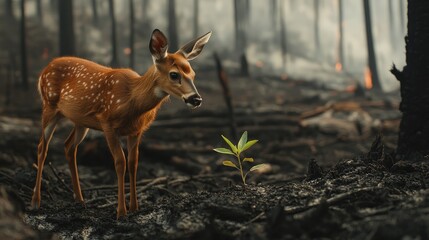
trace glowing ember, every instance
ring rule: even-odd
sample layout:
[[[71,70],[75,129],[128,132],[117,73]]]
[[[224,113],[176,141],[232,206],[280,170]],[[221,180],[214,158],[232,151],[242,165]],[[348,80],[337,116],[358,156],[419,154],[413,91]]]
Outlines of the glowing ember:
[[[337,72],[341,72],[342,70],[342,64],[339,62],[337,62],[335,66],[335,69]]]
[[[129,47],[125,48],[124,47],[123,51],[125,55],[130,55],[131,53],[131,48],[127,48]]]
[[[368,89],[372,89],[373,87],[372,74],[370,69],[368,68],[370,67],[366,67],[364,71],[365,88]]]

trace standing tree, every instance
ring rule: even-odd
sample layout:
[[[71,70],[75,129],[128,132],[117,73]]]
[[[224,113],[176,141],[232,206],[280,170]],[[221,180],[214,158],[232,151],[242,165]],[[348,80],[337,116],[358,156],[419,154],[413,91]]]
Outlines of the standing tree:
[[[244,75],[249,75],[248,64],[246,55],[247,43],[247,31],[249,22],[250,6],[249,0],[234,0],[234,9],[235,31],[236,48],[240,55],[241,73]]]
[[[344,67],[344,60],[343,33],[343,7],[342,9],[343,2],[342,0],[338,0],[338,25],[337,40],[338,38],[337,45],[337,54],[336,65],[335,67],[337,71],[342,71]]]
[[[399,132],[397,151],[398,158],[402,158],[422,156],[427,156],[429,152],[429,71],[429,5],[429,1],[408,0],[408,31],[406,39],[406,65],[401,72],[394,65],[391,71],[400,82],[401,101],[400,108],[402,115]]]
[[[269,12],[271,21],[271,25],[272,29],[276,29],[278,20],[278,15],[277,17],[278,9],[278,0],[270,0],[269,3],[270,10]],[[314,0],[316,1],[318,0]]]
[[[393,4],[393,0],[388,0],[388,18],[389,30],[391,41],[392,50],[393,48],[394,50],[396,45],[396,41],[395,32],[396,34],[394,21]]]
[[[405,33],[405,29],[404,16],[404,7],[403,0],[399,0],[398,2],[399,4],[400,18],[401,30],[401,34]]]
[[[5,5],[4,8],[4,12],[5,16],[9,19],[14,19],[13,10],[13,0],[6,0],[4,4]]]
[[[25,4],[25,0],[21,0],[20,5],[21,16],[20,33],[20,39],[21,59],[21,74],[23,87],[26,89],[28,88],[28,69],[27,56],[26,35],[26,23]]]
[[[74,35],[73,12],[73,7],[72,0],[62,0],[58,1],[59,13],[59,39],[60,47],[59,52],[60,56],[68,56],[75,55],[75,40]]]
[[[93,24],[96,25],[98,24],[98,10],[97,1],[95,0],[91,0],[92,11],[93,19]]]
[[[198,37],[199,29],[199,0],[194,0],[193,5],[193,9],[194,15],[193,13],[194,18],[193,27],[193,34],[195,38]]]
[[[286,69],[286,64],[287,58],[286,53],[287,55],[287,38],[286,36],[287,32],[286,28],[284,12],[284,8],[283,1],[280,1],[279,8],[280,14],[279,12],[280,24],[280,41],[282,57],[283,65]]]
[[[36,3],[36,9],[38,20],[41,22],[39,23],[43,23],[43,19],[42,4],[42,0],[37,0]]]
[[[370,10],[370,5],[369,0],[363,0],[364,10],[365,23],[366,35],[367,44],[368,58],[368,64],[369,70],[371,74],[371,77],[374,90],[379,91],[381,91],[381,85],[377,69],[377,65],[375,52],[373,39],[372,30],[372,24]]]
[[[169,48],[175,51],[176,50],[178,50],[178,37],[177,28],[176,21],[177,23],[176,12],[176,1],[174,0],[169,0],[168,9],[168,34],[169,44]]]
[[[320,44],[319,23],[319,8],[320,10],[319,1],[321,0],[313,0],[314,14],[314,37],[315,43],[314,41],[315,47],[316,59],[320,59],[320,53],[321,49]]]
[[[116,26],[114,2],[113,0],[109,0],[109,11],[111,22],[111,41],[112,49],[111,47],[112,52],[112,56],[110,64],[113,67],[117,67],[119,66],[119,62],[117,52],[117,47],[116,30]]]
[[[134,61],[135,53],[134,55],[135,49],[134,45],[135,41],[135,31],[134,24],[135,20],[134,13],[134,0],[129,0],[130,21],[130,44],[130,55],[129,66],[130,68],[134,68]]]

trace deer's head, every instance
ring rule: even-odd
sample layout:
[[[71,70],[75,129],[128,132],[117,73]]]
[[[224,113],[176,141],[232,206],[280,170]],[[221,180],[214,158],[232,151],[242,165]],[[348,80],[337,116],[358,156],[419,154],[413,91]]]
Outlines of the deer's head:
[[[171,95],[183,100],[189,107],[194,108],[198,107],[202,104],[202,99],[194,85],[195,73],[190,64],[189,61],[195,59],[201,52],[211,36],[211,32],[209,32],[204,35],[193,40],[186,44],[174,53],[168,53],[168,41],[164,34],[156,28],[152,33],[151,39],[149,45],[150,51],[152,55],[154,63],[160,77],[157,80],[155,94],[161,97],[167,94]]]

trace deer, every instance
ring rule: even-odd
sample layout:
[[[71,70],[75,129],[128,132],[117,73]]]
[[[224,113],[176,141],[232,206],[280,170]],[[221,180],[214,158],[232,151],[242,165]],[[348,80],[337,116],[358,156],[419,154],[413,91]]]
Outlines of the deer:
[[[130,198],[129,211],[134,212],[139,209],[136,192],[136,177],[139,154],[139,146],[142,135],[149,127],[154,120],[161,105],[171,96],[181,99],[191,109],[201,106],[202,99],[194,84],[195,73],[189,62],[199,56],[211,36],[211,31],[187,43],[174,53],[168,53],[168,41],[166,37],[159,29],[154,29],[149,42],[149,49],[152,57],[153,63],[143,75],[127,68],[110,68],[85,59],[74,57],[60,57],[53,60],[42,70],[38,83],[38,89],[42,102],[41,128],[42,132],[38,146],[37,165],[37,175],[31,203],[31,208],[40,209],[42,172],[47,155],[49,145],[58,122],[62,119],[69,119],[75,125],[65,141],[65,155],[70,169],[74,200],[85,206],[80,186],[76,158],[78,146],[84,139],[89,129],[99,130],[103,132],[113,159],[117,178],[118,191],[117,208],[117,219],[127,216],[127,209],[125,200],[124,185],[127,165],[124,152],[121,146],[120,137],[127,137],[128,163],[128,168],[130,188]]]

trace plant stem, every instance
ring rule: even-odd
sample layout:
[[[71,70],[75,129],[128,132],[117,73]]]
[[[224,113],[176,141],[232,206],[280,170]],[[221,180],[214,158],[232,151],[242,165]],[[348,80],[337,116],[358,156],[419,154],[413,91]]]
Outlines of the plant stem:
[[[241,160],[239,152],[236,156],[239,164],[240,170],[239,168],[240,172],[240,173],[244,186],[246,186],[245,178],[243,174],[243,170]]]

